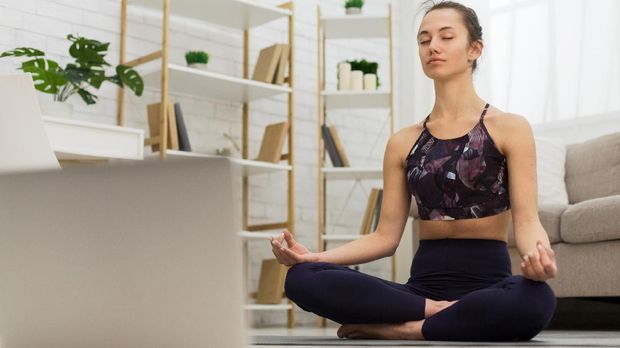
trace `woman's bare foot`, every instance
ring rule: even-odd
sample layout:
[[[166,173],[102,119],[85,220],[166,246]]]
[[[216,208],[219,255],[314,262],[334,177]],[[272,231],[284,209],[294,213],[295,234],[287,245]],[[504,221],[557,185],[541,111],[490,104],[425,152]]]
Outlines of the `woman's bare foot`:
[[[420,340],[424,339],[421,332],[422,325],[424,320],[412,321],[401,323],[364,324],[345,324],[339,328],[337,334],[339,338],[360,339],[392,339],[415,340]]]
[[[445,309],[458,302],[458,300],[450,301],[435,301],[430,299],[426,299],[425,308],[425,315],[424,313],[425,318],[427,318],[435,314],[440,311]]]

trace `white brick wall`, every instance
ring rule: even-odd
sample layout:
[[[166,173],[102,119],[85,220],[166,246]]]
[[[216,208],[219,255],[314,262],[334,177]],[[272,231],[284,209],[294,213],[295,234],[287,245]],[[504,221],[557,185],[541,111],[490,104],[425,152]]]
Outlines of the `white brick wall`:
[[[67,34],[74,33],[111,43],[107,60],[114,65],[118,64],[120,25],[120,0],[0,0],[0,51],[22,46],[31,46],[42,50],[63,66],[69,61]],[[343,1],[295,1],[296,87],[295,102],[295,197],[296,239],[313,250],[317,250],[317,149],[316,96],[316,5],[321,4],[323,14],[343,14]],[[242,77],[242,32],[174,16],[170,20],[170,61],[184,65],[184,51],[191,49],[203,49],[210,53],[209,70]],[[190,141],[195,151],[213,153],[217,147],[232,146],[222,134],[228,131],[241,146],[242,105],[231,103],[171,94],[174,101],[181,103],[189,130]],[[337,126],[352,165],[381,165],[386,142],[389,134],[389,114],[385,111],[339,111],[328,114],[328,122]],[[360,227],[368,193],[373,186],[381,186],[381,180],[357,184],[350,182],[328,182],[328,229],[330,233],[357,233]],[[285,172],[250,179],[250,224],[284,220],[286,216]],[[334,90],[336,81],[335,67],[339,60],[365,58],[379,62],[379,75],[384,89],[389,87],[387,40],[357,40],[353,41],[327,41],[327,89]],[[161,38],[161,20],[158,12],[130,6],[128,12],[127,60],[157,50]],[[286,119],[286,95],[251,103],[250,158],[257,155],[264,127],[269,123]],[[87,107],[77,95],[68,100],[76,107],[73,118],[109,124],[116,123],[116,86],[107,83],[97,92],[99,103]],[[270,44],[287,40],[287,21],[283,19],[252,30],[250,36],[250,73],[259,49]],[[158,93],[148,90],[140,99],[127,92],[126,126],[145,129],[148,135],[146,121],[146,104],[158,101]],[[251,288],[256,289],[261,259],[274,257],[267,241],[250,241],[250,258]],[[256,326],[286,325],[286,313],[279,311],[248,312]],[[390,259],[384,259],[362,265],[360,270],[386,279],[390,278]],[[398,62],[399,0],[393,0],[394,61]],[[387,0],[368,0],[363,10],[368,13],[387,13]],[[296,325],[315,325],[315,315],[297,308]],[[5,58],[0,61],[0,74],[14,73],[20,59]],[[398,67],[394,66],[394,86],[398,86]],[[277,5],[284,0],[264,0],[263,3]],[[340,242],[330,242],[332,248]],[[234,156],[241,155],[232,148]]]

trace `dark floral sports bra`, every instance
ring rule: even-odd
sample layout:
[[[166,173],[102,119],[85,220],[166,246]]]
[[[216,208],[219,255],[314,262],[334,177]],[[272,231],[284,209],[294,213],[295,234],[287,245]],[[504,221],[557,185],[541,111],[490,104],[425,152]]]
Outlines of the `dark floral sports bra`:
[[[406,160],[406,171],[408,187],[415,198],[421,220],[449,220],[477,218],[498,214],[510,208],[507,161],[505,156],[499,151],[484,124],[483,119],[489,107],[487,102],[477,124],[466,134],[460,137],[451,139],[437,139],[429,132],[426,126],[430,113],[425,119],[422,132],[412,147]]]

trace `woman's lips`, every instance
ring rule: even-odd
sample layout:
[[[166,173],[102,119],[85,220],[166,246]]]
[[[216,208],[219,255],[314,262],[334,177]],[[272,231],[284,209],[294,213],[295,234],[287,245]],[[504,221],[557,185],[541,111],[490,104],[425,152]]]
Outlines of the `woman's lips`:
[[[428,64],[441,63],[445,61],[442,60],[433,60],[428,63]]]

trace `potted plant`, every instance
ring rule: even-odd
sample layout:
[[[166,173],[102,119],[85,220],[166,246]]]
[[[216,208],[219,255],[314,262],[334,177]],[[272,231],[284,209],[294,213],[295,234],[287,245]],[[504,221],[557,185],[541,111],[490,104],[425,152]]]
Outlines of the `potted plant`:
[[[144,88],[144,83],[140,75],[133,68],[120,64],[115,67],[116,75],[105,76],[105,67],[111,65],[104,60],[109,44],[70,34],[66,38],[72,42],[69,48],[69,55],[74,58],[75,63],[69,63],[62,69],[56,61],[45,58],[45,53],[37,49],[28,47],[21,47],[8,51],[3,52],[0,57],[24,57],[28,58],[18,69],[31,74],[34,81],[35,87],[38,91],[53,95],[54,103],[41,105],[42,112],[47,115],[64,116],[70,115],[73,109],[72,105],[65,102],[71,95],[78,94],[86,104],[91,105],[97,103],[97,96],[89,91],[89,87],[99,88],[104,81],[111,82],[121,87],[127,87],[134,92],[137,96],[141,96]]]
[[[207,64],[209,59],[209,54],[204,51],[187,51],[185,55],[185,58],[188,66],[191,67],[201,69],[206,69]]]
[[[364,0],[346,0],[345,3],[345,7],[346,13],[347,15],[352,14],[361,14],[363,5],[364,5]]]

